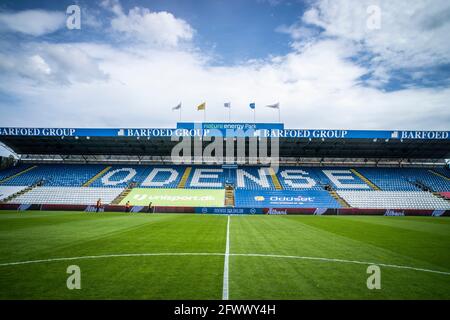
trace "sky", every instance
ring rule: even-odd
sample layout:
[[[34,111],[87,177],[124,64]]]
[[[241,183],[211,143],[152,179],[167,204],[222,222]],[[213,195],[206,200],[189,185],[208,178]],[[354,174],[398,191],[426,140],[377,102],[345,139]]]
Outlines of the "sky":
[[[446,0],[353,0],[285,0],[169,0],[37,1],[3,0],[0,4],[0,126],[59,127],[174,127],[180,115],[171,108],[182,102],[182,121],[203,121],[203,112],[195,111],[198,104],[206,102],[206,121],[228,122],[228,111],[222,104],[231,102],[231,121],[252,122],[254,114],[248,103],[255,102],[256,122],[278,122],[278,112],[264,106],[275,103],[280,103],[281,119],[286,128],[418,130],[450,130],[450,2]],[[76,4],[80,10],[80,29],[69,29],[66,22],[74,17],[66,8]]]

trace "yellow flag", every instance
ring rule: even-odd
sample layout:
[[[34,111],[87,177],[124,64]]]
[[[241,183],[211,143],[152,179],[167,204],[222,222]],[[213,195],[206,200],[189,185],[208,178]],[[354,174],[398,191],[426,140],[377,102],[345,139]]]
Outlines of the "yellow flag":
[[[206,103],[205,102],[197,106],[197,110],[199,111],[200,110],[205,110],[206,108]]]

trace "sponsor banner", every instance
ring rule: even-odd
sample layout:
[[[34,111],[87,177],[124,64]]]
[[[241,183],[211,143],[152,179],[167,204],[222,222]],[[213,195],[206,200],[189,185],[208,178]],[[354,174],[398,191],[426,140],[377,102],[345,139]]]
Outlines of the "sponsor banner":
[[[263,130],[261,129],[268,130],[274,130],[272,129],[280,130],[284,130],[284,124],[280,123],[192,123],[178,122],[177,125],[177,129],[186,129],[190,130],[193,129],[200,128],[204,130]]]
[[[229,214],[233,215],[234,214],[238,215],[239,214],[262,214],[264,209],[260,208],[237,208],[215,207],[203,207],[201,208],[195,208],[195,212],[199,214]]]
[[[393,210],[389,209],[385,211],[384,215],[387,216],[405,216],[405,211],[403,210]]]
[[[441,192],[440,195],[447,199],[450,199],[450,192]]]
[[[184,207],[224,207],[225,190],[221,189],[164,189],[142,188],[134,188],[120,203],[120,205],[124,205],[129,201],[132,206],[148,206],[151,202],[153,206],[170,206],[175,207],[179,206]]]
[[[336,209],[331,208],[264,208],[262,213],[269,215],[336,215]]]
[[[269,191],[265,190],[245,190],[239,189],[235,191],[236,206],[247,207],[270,208],[317,208],[340,207],[336,200],[330,196],[328,192],[319,190],[273,190]]]
[[[171,207],[167,206],[159,207],[153,207],[153,211],[148,210],[148,206],[133,206],[130,208],[132,212],[149,213],[158,213],[213,214],[255,214],[278,215],[362,215],[395,216],[422,216],[445,217],[450,217],[450,210],[445,210],[385,209],[367,209],[345,208],[341,209],[311,208],[235,208],[213,207]],[[10,204],[0,204],[0,210],[19,210],[22,205],[25,211],[35,210],[56,211],[83,211],[94,206],[78,205],[60,205],[56,204],[42,205],[35,204],[31,205]],[[121,205],[104,205],[102,212],[125,212],[125,206]]]
[[[346,208],[341,209],[337,209],[337,215],[373,215],[396,216],[450,216],[450,211],[438,210],[413,209],[366,209]]]
[[[191,207],[156,207],[153,209],[153,213],[171,213],[182,214],[180,213],[187,214],[191,214],[195,213],[195,209],[197,208]]]
[[[288,214],[287,209],[280,209],[274,208],[270,208],[266,210],[266,214],[271,215],[286,215]]]
[[[450,140],[450,131],[383,131],[361,130],[307,129],[284,129],[283,124],[264,123],[205,123],[201,124],[187,123],[179,123],[177,128],[32,128],[10,127],[0,127],[0,136],[39,137],[202,137],[200,136],[249,137],[286,138],[305,139],[368,139],[421,140]]]
[[[43,204],[41,205],[40,205],[38,210],[51,211],[85,211],[88,206],[84,205],[69,205],[49,204]]]
[[[14,204],[6,203],[4,204],[0,203],[0,210],[17,210],[20,205],[21,204]]]
[[[432,216],[439,217],[444,215],[446,211],[444,210],[434,210],[432,214]]]

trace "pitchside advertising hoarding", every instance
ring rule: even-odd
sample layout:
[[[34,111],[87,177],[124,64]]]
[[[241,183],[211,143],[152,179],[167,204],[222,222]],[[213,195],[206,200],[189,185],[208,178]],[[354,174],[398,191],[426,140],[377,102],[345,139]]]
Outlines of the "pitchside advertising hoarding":
[[[256,214],[263,214],[263,209],[261,208],[242,208],[222,207],[199,207],[195,208],[195,213],[200,214],[215,214],[236,215],[247,214],[251,215]]]
[[[135,188],[121,201],[120,205],[124,205],[129,201],[130,205],[139,206],[148,206],[151,202],[152,206],[195,207],[224,207],[225,190],[221,189],[164,189],[142,188]]]
[[[285,129],[283,124],[245,123],[179,123],[177,128],[66,128],[31,128],[9,127],[0,127],[0,136],[33,137],[182,137],[221,136],[225,137],[232,136],[279,138],[334,139],[368,139],[443,140],[450,140],[450,131],[389,131],[355,130],[315,129]]]
[[[272,208],[318,208],[322,207],[327,208],[339,208],[340,206],[335,199],[330,196],[327,191],[313,190],[273,190],[269,191],[257,190],[244,190],[240,189],[236,191],[236,206],[241,207]]]

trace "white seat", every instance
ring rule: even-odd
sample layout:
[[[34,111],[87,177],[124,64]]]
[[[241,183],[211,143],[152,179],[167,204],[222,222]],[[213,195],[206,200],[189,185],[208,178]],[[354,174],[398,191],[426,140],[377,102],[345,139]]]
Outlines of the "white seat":
[[[11,202],[23,204],[73,204],[90,205],[95,204],[98,199],[100,198],[104,204],[110,204],[115,198],[119,196],[123,189],[124,188],[98,188],[76,187],[37,187],[27,192],[12,200]]]
[[[336,191],[351,207],[360,208],[398,209],[450,209],[450,202],[435,196],[431,193],[422,191]]]

